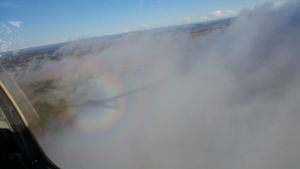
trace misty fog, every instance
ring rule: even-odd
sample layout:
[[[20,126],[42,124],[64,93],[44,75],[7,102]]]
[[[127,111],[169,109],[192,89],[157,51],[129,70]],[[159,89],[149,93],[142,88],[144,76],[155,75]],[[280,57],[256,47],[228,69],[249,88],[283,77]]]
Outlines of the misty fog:
[[[47,154],[59,167],[66,169],[98,168],[147,169],[192,169],[196,168],[211,169],[298,169],[300,165],[300,103],[300,3],[291,1],[280,5],[265,4],[250,10],[243,10],[238,17],[234,18],[228,27],[216,30],[204,35],[194,36],[187,32],[166,32],[162,30],[130,33],[112,40],[94,41],[84,40],[72,43],[59,49],[56,53],[63,56],[62,61],[33,62],[30,66],[35,67],[38,63],[40,68],[24,73],[18,81],[20,85],[50,79],[57,79],[56,90],[49,91],[49,99],[56,104],[63,98],[69,103],[68,115],[61,115],[48,126],[48,131],[37,138]],[[135,91],[102,104],[101,100],[124,94],[131,91]],[[98,105],[88,105],[92,102],[100,101]],[[72,122],[67,121],[72,116]]]

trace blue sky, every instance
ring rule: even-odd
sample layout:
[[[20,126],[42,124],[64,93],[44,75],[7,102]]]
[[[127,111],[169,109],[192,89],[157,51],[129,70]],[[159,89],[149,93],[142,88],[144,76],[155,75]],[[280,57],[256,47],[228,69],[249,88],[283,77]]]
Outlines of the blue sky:
[[[173,25],[198,22],[232,16],[242,9],[252,7],[266,2],[266,0],[230,0],[226,1],[216,0],[14,0],[0,0],[0,41],[0,46],[3,41],[22,41],[18,43],[10,42],[13,44],[18,44],[24,47],[34,45],[70,40],[95,36],[105,35],[152,28]],[[5,33],[4,29],[10,29],[10,34]]]

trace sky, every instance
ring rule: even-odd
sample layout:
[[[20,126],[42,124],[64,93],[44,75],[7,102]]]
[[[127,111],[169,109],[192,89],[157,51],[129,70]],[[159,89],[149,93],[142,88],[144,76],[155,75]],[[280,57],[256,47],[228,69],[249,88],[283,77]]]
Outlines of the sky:
[[[65,1],[57,0],[0,0],[0,50],[44,44],[105,35],[127,32],[160,27],[212,20],[221,18],[235,16],[240,10],[268,2],[265,0],[232,0],[228,1],[214,0],[128,0],[90,0],[86,1],[82,0],[63,0]]]

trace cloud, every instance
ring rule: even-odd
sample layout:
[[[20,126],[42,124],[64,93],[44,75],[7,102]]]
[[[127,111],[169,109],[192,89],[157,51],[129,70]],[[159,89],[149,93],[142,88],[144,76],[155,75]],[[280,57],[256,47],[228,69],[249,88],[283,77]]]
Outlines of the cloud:
[[[182,18],[184,22],[188,23],[199,22],[213,20],[229,17],[232,17],[236,15],[237,13],[237,12],[230,10],[216,10],[211,12],[207,15],[206,15],[198,17],[190,16],[186,16]]]
[[[20,28],[22,24],[22,21],[8,21],[8,23],[16,27],[16,28]]]
[[[98,106],[70,108],[76,116],[74,124],[65,124],[63,119],[54,120],[48,132],[40,136],[39,140],[46,152],[60,168],[93,168],[152,169],[170,168],[175,169],[192,169],[196,168],[215,169],[253,169],[270,168],[274,169],[291,168],[299,168],[300,145],[300,104],[300,67],[300,48],[300,3],[290,3],[275,9],[270,3],[242,13],[231,21],[231,25],[225,29],[213,32],[207,35],[190,36],[177,30],[167,32],[159,31],[129,34],[116,38],[94,41],[81,41],[64,46],[56,52],[65,59],[59,61],[40,61],[31,63],[30,70],[21,72],[17,80],[22,88],[28,82],[52,79],[57,79],[58,89],[48,88],[42,94],[55,95],[60,99],[65,95],[67,102],[72,102],[74,98],[79,102],[129,91],[150,84],[156,84],[146,90],[116,100],[118,106],[108,109]],[[43,96],[39,94],[38,98],[29,98],[37,100]],[[56,98],[48,97],[49,102]],[[77,53],[81,54],[79,58],[75,57]],[[38,70],[33,64],[40,66]]]
[[[222,17],[226,17],[233,16],[237,13],[236,12],[229,10],[215,10],[217,11],[213,11],[212,10],[211,15],[218,18]]]
[[[123,32],[126,33],[130,32],[130,29],[129,28],[125,28]]]

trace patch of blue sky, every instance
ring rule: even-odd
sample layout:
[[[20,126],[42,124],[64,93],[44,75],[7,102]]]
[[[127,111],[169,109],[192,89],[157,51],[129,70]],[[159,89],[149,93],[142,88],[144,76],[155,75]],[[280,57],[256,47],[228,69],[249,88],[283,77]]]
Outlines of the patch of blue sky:
[[[25,44],[29,46],[33,45],[70,40],[81,38],[126,32],[147,29],[157,27],[181,24],[193,22],[198,22],[232,16],[236,14],[239,10],[259,4],[265,3],[267,0],[246,0],[242,1],[238,0],[223,1],[219,0],[131,0],[66,0],[45,0],[41,1],[35,0],[0,0],[0,22],[14,27],[20,29]]]

